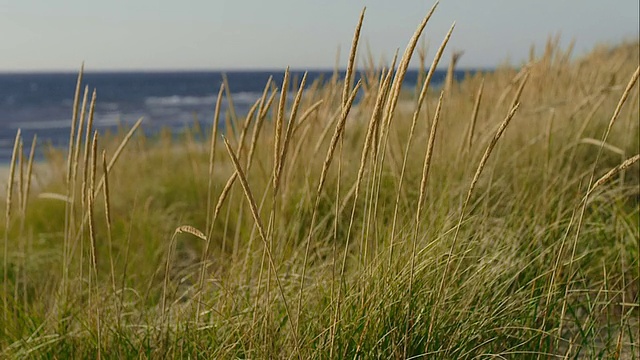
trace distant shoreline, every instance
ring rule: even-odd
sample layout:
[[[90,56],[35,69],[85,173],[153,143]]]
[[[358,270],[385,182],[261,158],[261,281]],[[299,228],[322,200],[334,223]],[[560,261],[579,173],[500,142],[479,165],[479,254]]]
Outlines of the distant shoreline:
[[[220,73],[224,74],[253,73],[277,73],[284,74],[286,69],[272,68],[249,68],[245,69],[98,69],[94,70],[90,69],[84,71],[84,75],[99,74],[180,74],[203,74]],[[0,76],[21,75],[77,75],[79,70],[44,69],[42,70],[30,70],[0,71]],[[336,70],[332,68],[292,68],[289,70],[293,73],[315,72],[313,73],[332,73]],[[496,70],[500,66],[492,67],[466,67],[456,68],[456,72],[491,72]],[[420,68],[413,68],[407,69],[407,72],[419,72]],[[438,67],[437,71],[447,72],[447,67]],[[338,72],[343,75],[347,70],[339,68]],[[355,70],[357,72],[365,72],[368,70],[363,68]],[[430,69],[426,68],[427,72]]]

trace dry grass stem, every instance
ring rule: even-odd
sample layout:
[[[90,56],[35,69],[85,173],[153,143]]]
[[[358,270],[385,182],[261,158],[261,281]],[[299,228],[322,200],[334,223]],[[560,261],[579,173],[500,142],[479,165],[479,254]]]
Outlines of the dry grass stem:
[[[110,273],[111,278],[112,282],[112,287],[114,292],[116,291],[115,278],[115,269],[113,259],[113,249],[112,226],[111,213],[110,206],[109,183],[109,173],[107,169],[106,151],[104,149],[102,152],[102,170],[104,178],[103,194],[104,198],[105,216],[105,221],[107,229],[107,238],[109,251]]]
[[[414,111],[408,138],[406,143],[400,175],[397,187],[397,193],[395,203],[391,229],[390,248],[390,253],[393,254],[393,239],[395,239],[398,211],[408,158],[409,153],[417,121],[421,111],[422,106],[427,94],[431,80],[448,42],[455,27],[455,22],[450,28],[437,51],[424,82]]]
[[[360,36],[362,26],[366,9],[366,6],[361,12],[358,23],[356,27],[352,41],[351,49],[347,66],[345,75],[343,92],[342,95],[342,107],[346,107],[351,91],[351,85],[353,78],[353,71],[355,66],[358,44]]]
[[[230,129],[234,140],[237,142],[235,131],[235,127],[234,127],[237,123],[237,116],[230,87],[229,84],[227,75],[223,73],[222,75],[223,83],[223,88],[226,96],[227,104],[227,110],[230,116],[229,121],[232,125],[227,128],[227,134]]]
[[[569,273],[572,273],[574,264],[577,246],[590,194],[592,193],[595,176],[597,168],[604,146],[607,142],[609,136],[614,123],[617,119],[623,106],[636,83],[640,74],[640,66],[638,66],[628,83],[612,115],[602,139],[602,144],[599,148],[595,159],[593,165],[589,180],[587,193],[582,202],[576,226],[568,268]],[[566,298],[571,286],[565,286],[565,296],[562,303],[562,307],[560,317],[560,322],[558,326],[558,334],[562,334],[564,324],[564,320],[567,304]],[[564,245],[566,237],[562,240],[561,250]],[[567,228],[571,228],[573,216]],[[608,178],[603,178],[604,183]]]
[[[295,329],[293,324],[291,315],[284,290],[273,259],[267,239],[264,227],[257,208],[253,195],[236,156],[229,143],[226,138],[223,137],[223,139],[225,146],[238,175],[253,216],[265,249],[270,266],[270,268],[275,278],[287,315],[288,320],[292,327],[292,329]],[[296,333],[294,330],[292,334],[296,351],[299,357],[301,356]]]
[[[94,207],[94,195],[96,179],[97,161],[97,152],[98,132],[95,130],[91,144],[91,166],[89,176],[89,183],[87,203],[89,218],[89,230],[91,245],[91,257],[93,269],[97,278],[97,260],[98,258],[95,234],[95,219],[93,215]]]
[[[76,87],[74,96],[73,107],[73,112],[71,122],[70,134],[69,141],[69,146],[67,156],[67,183],[70,184],[71,174],[71,167],[75,133],[77,124],[79,100],[81,92],[81,88],[83,76],[84,68],[84,62],[81,66],[77,79]]]
[[[354,197],[352,209],[347,232],[347,239],[349,239],[353,224],[355,213],[360,187],[364,174],[368,156],[375,136],[375,132],[378,126],[382,114],[382,110],[386,93],[385,89],[387,89],[391,77],[387,75],[380,83],[376,100],[373,111],[368,124],[365,140],[361,154],[358,172],[354,188]]]
[[[408,345],[410,341],[410,327],[412,315],[411,299],[413,295],[413,286],[415,274],[415,267],[418,238],[420,223],[422,216],[422,211],[426,194],[426,189],[434,146],[436,133],[442,107],[443,99],[446,90],[443,90],[440,95],[429,135],[427,148],[424,159],[420,186],[418,204],[415,217],[414,232],[412,242],[412,247],[408,291],[409,307],[405,330],[404,357],[407,356]]]
[[[187,233],[206,241],[207,240],[207,236],[202,232],[196,228],[192,226],[188,225],[184,225],[179,227],[174,231],[178,234],[185,233]]]
[[[78,123],[73,155],[71,166],[71,185],[69,189],[71,195],[75,190],[75,186],[77,178],[77,171],[81,146],[82,134],[84,130],[84,125],[86,114],[86,109],[89,89],[88,86],[85,86],[84,94],[81,108],[79,121]],[[75,196],[72,196],[72,199],[75,199]]]
[[[107,166],[108,173],[110,172],[128,143],[142,123],[144,118],[139,118],[134,124],[129,131],[124,137],[117,148]],[[98,195],[96,194],[103,189],[105,178],[104,177],[104,173],[101,179],[94,190],[94,197]]]
[[[5,324],[8,320],[8,314],[9,310],[8,303],[8,254],[9,234],[11,219],[12,197],[15,173],[15,168],[16,158],[18,151],[18,146],[21,139],[21,129],[18,129],[16,135],[13,148],[9,171],[9,176],[7,182],[5,222],[5,235],[4,240],[3,263],[3,294],[4,316]]]
[[[32,142],[27,165],[26,183],[24,189],[24,198],[23,196],[24,203],[22,207],[24,212],[26,212],[27,205],[30,192],[32,179],[33,169],[34,158],[35,154],[37,139],[37,135],[34,135]]]
[[[220,114],[224,85],[221,85],[218,94],[216,102],[212,126],[210,143],[209,156],[208,181],[207,192],[207,224],[206,228],[209,235],[211,231],[210,215],[211,209],[213,178],[215,158],[216,142],[217,142],[219,125]]]
[[[463,203],[458,222],[456,226],[454,236],[447,257],[447,261],[440,282],[433,311],[431,316],[431,320],[428,333],[427,344],[428,344],[431,337],[436,314],[440,299],[442,298],[445,284],[453,257],[459,234],[467,207],[470,201],[472,193],[489,158],[489,157],[498,141],[504,132],[517,111],[519,107],[519,103],[516,103],[498,129],[488,145],[480,161],[470,185],[464,202]],[[526,77],[523,81],[523,84],[526,80]],[[521,89],[517,92],[520,93]]]
[[[466,154],[470,154],[473,143],[473,137],[475,129],[481,101],[484,88],[485,79],[483,78],[479,88],[474,101],[474,105],[469,128],[467,135],[467,139],[466,143],[467,145],[466,150]]]
[[[285,133],[284,143],[283,144],[281,153],[278,162],[278,168],[276,174],[276,189],[280,181],[281,174],[287,154],[293,130],[296,123],[296,119],[298,110],[302,99],[302,95],[305,88],[306,83],[307,73],[305,72],[301,81],[300,86],[293,103],[291,110],[291,112]]]
[[[18,199],[18,211],[21,216],[24,212],[24,207],[23,209],[24,201],[24,158],[23,160],[24,154],[24,148],[23,150],[24,145],[22,137],[19,142],[18,153],[18,159],[17,163],[18,169],[18,187],[17,191]]]
[[[636,154],[636,155],[629,158],[619,165],[615,167],[599,178],[591,187],[588,194],[585,197],[586,200],[589,196],[594,190],[608,181],[616,175],[630,167],[640,159],[640,154]]]
[[[290,73],[288,66],[284,75],[281,91],[274,133],[275,135],[274,141],[273,180],[273,190],[275,194],[277,192],[278,178],[278,170],[280,169],[281,145],[281,140],[286,102],[288,93]]]
[[[385,121],[384,128],[387,129],[390,123],[397,104],[403,82],[413,54],[418,41],[428,22],[438,6],[439,2],[436,2],[424,18],[412,37],[409,42],[402,57],[394,79],[390,96],[387,107],[385,111]]]
[[[87,187],[89,166],[89,160],[90,143],[91,133],[93,126],[93,121],[95,108],[96,96],[96,89],[94,89],[91,98],[89,107],[89,111],[85,134],[83,166],[82,195],[82,205],[86,204]]]

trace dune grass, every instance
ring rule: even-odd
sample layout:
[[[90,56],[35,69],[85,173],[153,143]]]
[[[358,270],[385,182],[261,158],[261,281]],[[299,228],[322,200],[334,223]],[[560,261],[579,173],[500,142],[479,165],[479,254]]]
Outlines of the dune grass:
[[[211,130],[195,125],[176,138],[167,132],[148,138],[138,131],[142,121],[116,134],[98,136],[91,127],[98,89],[90,95],[79,74],[68,150],[50,149],[47,159],[49,173],[45,180],[32,173],[33,146],[29,156],[23,156],[23,140],[18,131],[6,197],[3,248],[0,356],[4,358],[626,358],[639,359],[640,219],[638,41],[598,48],[576,61],[551,38],[543,52],[518,69],[506,66],[489,73],[479,73],[441,89],[429,88],[430,71],[413,91],[403,91],[403,77],[433,8],[395,64],[376,64],[368,60],[361,80],[355,84],[354,75],[363,12],[355,33],[346,78],[308,84],[284,74],[280,90],[271,81],[248,115],[218,111],[233,84],[221,86]],[[453,27],[432,60],[431,69],[439,64]],[[290,86],[297,94],[292,104],[286,104]],[[221,120],[233,125],[219,129]]]

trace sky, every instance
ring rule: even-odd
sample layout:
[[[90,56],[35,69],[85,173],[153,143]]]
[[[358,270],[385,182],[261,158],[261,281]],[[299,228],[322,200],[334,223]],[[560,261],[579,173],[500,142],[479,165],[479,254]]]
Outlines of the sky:
[[[84,60],[86,70],[199,70],[282,69],[288,66],[299,70],[333,68],[340,48],[339,65],[344,68],[355,27],[362,9],[366,6],[365,21],[362,29],[360,55],[368,48],[376,59],[390,59],[397,48],[402,52],[417,26],[435,1],[397,0],[183,0],[0,0],[0,72],[31,71],[76,71]],[[492,67],[507,62],[518,64],[527,59],[532,43],[540,54],[549,36],[560,34],[562,47],[575,40],[575,55],[584,54],[598,44],[611,44],[638,39],[639,0],[441,0],[423,35],[430,59],[452,23],[457,23],[447,50],[464,50],[459,68]]]

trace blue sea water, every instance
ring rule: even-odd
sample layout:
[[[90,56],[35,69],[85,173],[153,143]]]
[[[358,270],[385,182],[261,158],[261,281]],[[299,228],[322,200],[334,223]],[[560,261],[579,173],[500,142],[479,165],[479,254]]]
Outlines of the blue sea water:
[[[139,117],[144,117],[143,130],[150,135],[166,126],[177,133],[193,122],[196,117],[203,124],[211,124],[217,93],[223,78],[223,72],[99,72],[84,74],[83,84],[89,87],[90,92],[96,89],[97,93],[94,121],[94,127],[99,131],[116,128],[120,124],[126,126],[133,124]],[[68,146],[68,142],[77,74],[71,73],[0,73],[0,163],[7,163],[10,159],[16,131],[20,128],[27,148],[34,134],[38,134],[38,143],[56,146]],[[231,71],[226,73],[236,112],[242,115],[259,98],[269,77],[272,76],[278,87],[283,77],[283,71]],[[318,78],[329,79],[333,71],[311,71],[308,75],[308,84]],[[404,86],[415,87],[418,71],[408,71]],[[441,84],[445,76],[445,71],[436,71],[432,82],[434,86]],[[303,72],[294,71],[291,79],[301,79]],[[456,78],[462,78],[466,71],[456,71]],[[223,114],[228,105],[225,100],[222,110]]]

